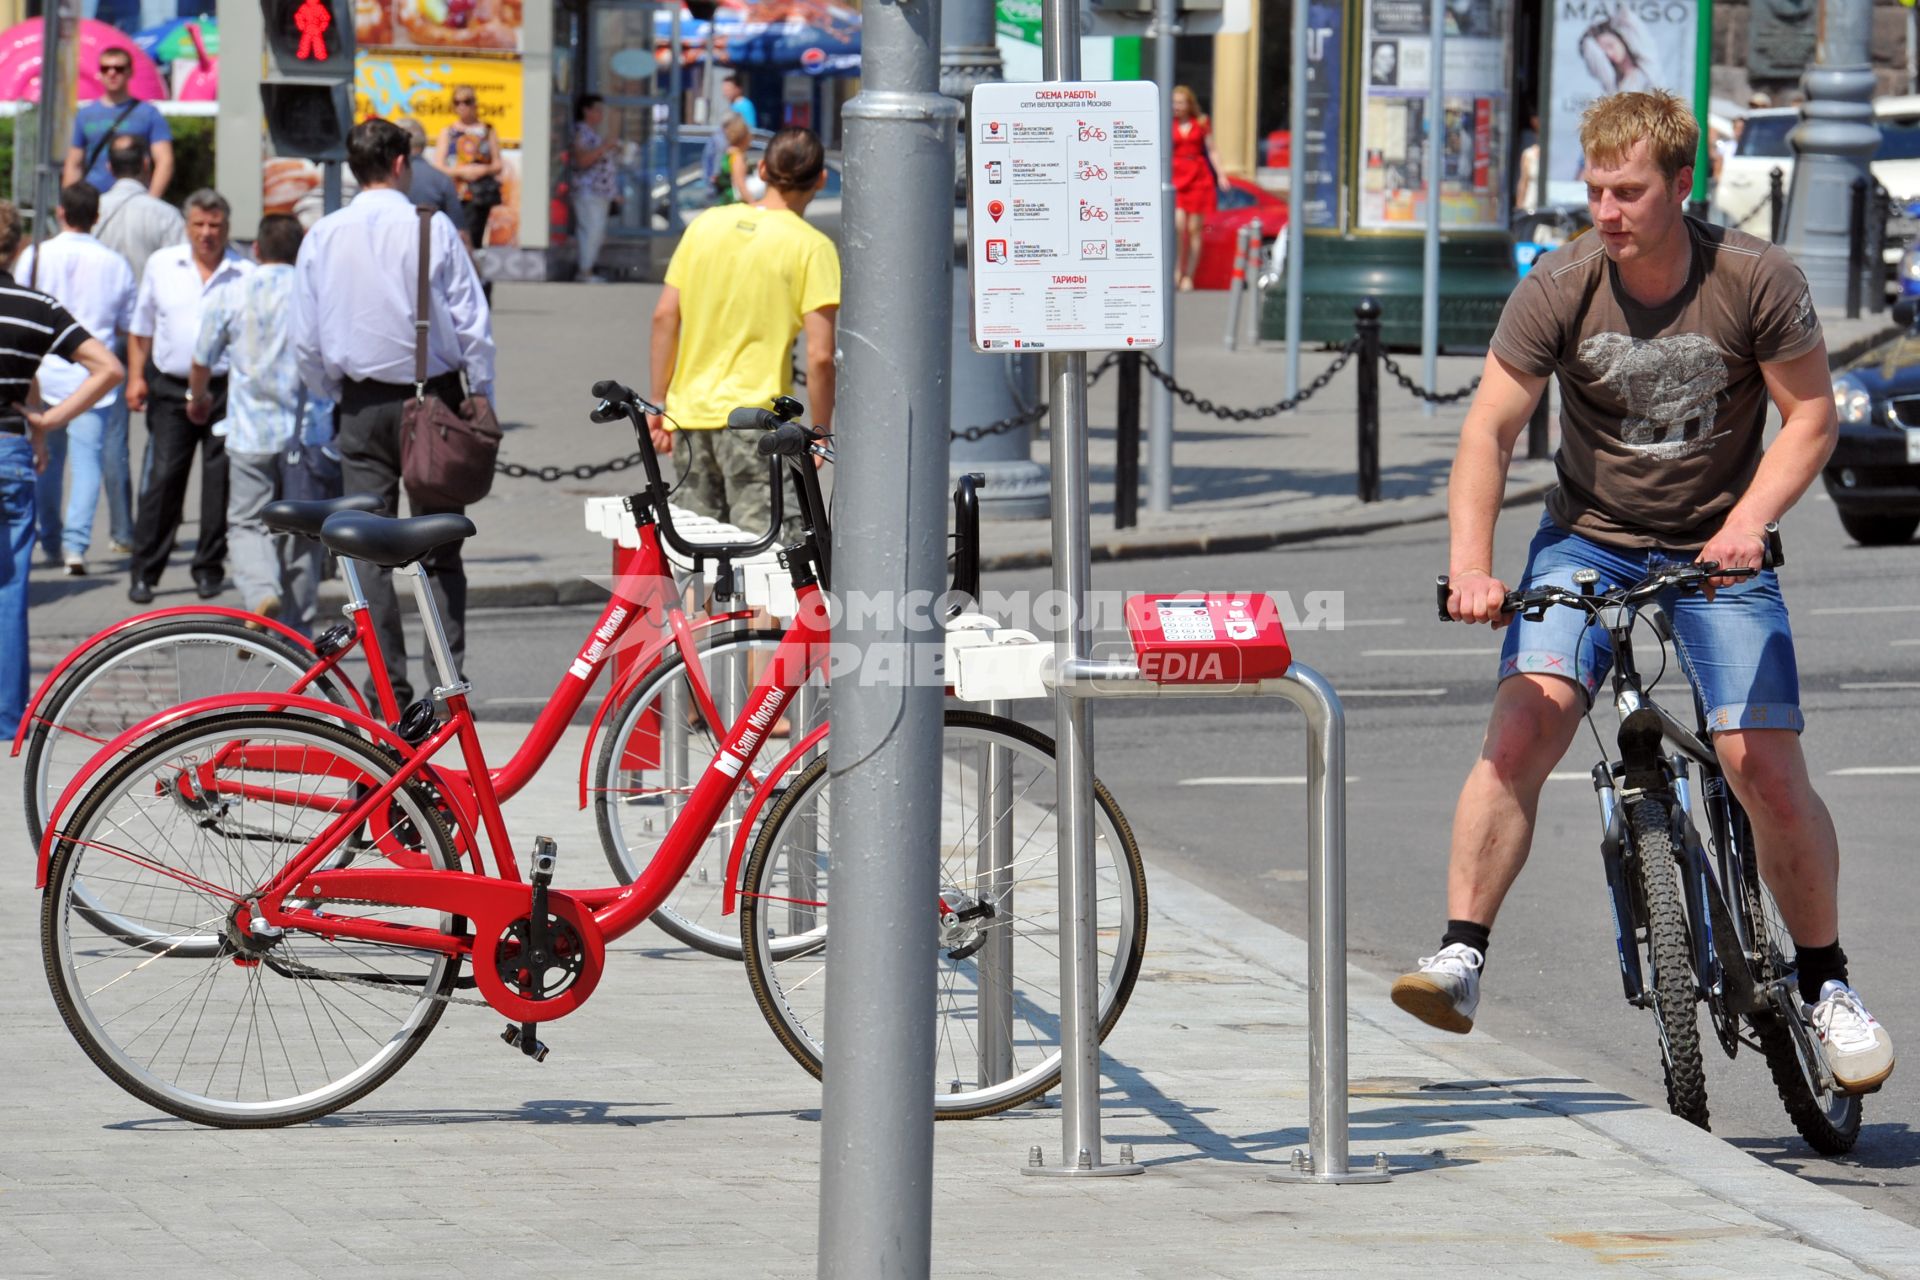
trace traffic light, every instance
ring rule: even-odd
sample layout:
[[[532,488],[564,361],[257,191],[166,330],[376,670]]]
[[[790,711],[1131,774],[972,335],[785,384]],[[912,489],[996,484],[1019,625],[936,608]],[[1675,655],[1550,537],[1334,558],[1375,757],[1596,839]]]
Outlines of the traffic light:
[[[354,77],[355,41],[355,17],[353,0],[262,0],[265,31],[277,75],[304,79],[352,81]]]
[[[281,156],[319,161],[344,161],[346,136],[353,123],[356,43],[353,0],[261,0],[267,40],[272,59],[272,72],[260,86],[264,116],[275,151]]]

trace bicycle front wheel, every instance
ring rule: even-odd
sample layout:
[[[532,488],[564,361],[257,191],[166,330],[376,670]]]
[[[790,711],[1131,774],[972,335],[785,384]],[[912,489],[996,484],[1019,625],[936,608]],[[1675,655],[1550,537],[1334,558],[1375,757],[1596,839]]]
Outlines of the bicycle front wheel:
[[[405,1064],[438,1022],[460,967],[456,956],[254,924],[247,904],[316,834],[399,767],[393,756],[344,729],[293,715],[240,713],[191,721],[132,750],[87,789],[64,826],[51,862],[41,921],[43,956],[56,1007],[85,1052],[115,1083],[155,1107],[200,1124],[249,1128],[291,1124],[324,1115],[368,1093]],[[383,848],[417,850],[438,870],[455,867],[451,835],[430,793],[410,782],[395,792],[387,811],[341,845],[323,866],[379,865]],[[465,923],[444,913],[358,902],[308,900],[298,904],[342,920],[375,919],[459,935]]]
[[[940,900],[927,906],[940,915],[936,1007],[935,1113],[939,1119],[967,1119],[1006,1110],[1046,1093],[1060,1078],[1059,954],[1063,941],[1058,904],[1055,750],[1051,739],[1013,720],[966,711],[945,712],[941,793]],[[831,897],[831,795],[824,758],[811,764],[766,818],[743,876],[740,929],[752,991],[776,1037],[809,1073],[821,1076],[829,960],[825,946]],[[1143,866],[1132,830],[1105,787],[1095,781],[1095,884],[1099,1035],[1104,1040],[1125,1008],[1145,952],[1147,891]]]
[[[1654,1011],[1659,1023],[1661,1051],[1670,1112],[1704,1129],[1710,1128],[1705,1072],[1698,1025],[1698,992],[1691,955],[1690,933],[1683,906],[1672,845],[1669,812],[1661,799],[1645,799],[1631,807],[1628,818],[1644,904],[1643,930],[1650,969]]]
[[[646,868],[677,821],[692,790],[742,711],[754,681],[784,638],[780,630],[760,629],[727,632],[697,651],[697,675],[712,701],[719,723],[712,723],[695,692],[694,671],[676,651],[640,682],[621,704],[603,738],[594,777],[594,811],[611,869],[621,883],[631,883]],[[726,808],[668,898],[649,919],[675,939],[708,954],[735,960],[741,959],[738,925],[723,915],[726,867],[750,791],[745,785]],[[826,716],[826,688],[818,673],[787,708],[783,733],[762,750],[761,762],[773,761]]]
[[[1794,1127],[1815,1151],[1823,1155],[1844,1155],[1856,1145],[1862,1122],[1863,1104],[1860,1096],[1841,1094],[1829,1085],[1818,1057],[1819,1052],[1806,1023],[1792,973],[1794,945],[1772,895],[1758,875],[1750,823],[1736,807],[1737,843],[1742,853],[1739,863],[1740,902],[1759,985],[1768,989],[1784,981],[1792,1016],[1771,1009],[1748,1017],[1776,1090]]]
[[[24,799],[29,830],[37,848],[43,834],[46,815],[81,767],[102,747],[141,720],[193,700],[221,694],[289,690],[318,658],[272,629],[256,630],[235,619],[214,615],[201,618],[181,616],[135,627],[105,642],[71,668],[45,697],[26,739],[24,759]],[[351,706],[351,698],[336,680],[324,679],[312,691],[312,696]]]

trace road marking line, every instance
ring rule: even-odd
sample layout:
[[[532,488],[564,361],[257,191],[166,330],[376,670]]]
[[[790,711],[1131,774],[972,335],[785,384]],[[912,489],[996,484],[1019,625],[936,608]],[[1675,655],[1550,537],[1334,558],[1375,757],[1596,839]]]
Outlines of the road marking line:
[[[1438,697],[1449,693],[1447,688],[1408,688],[1406,689],[1340,689],[1336,690],[1338,696],[1342,699],[1372,697]]]
[[[1891,647],[1909,647],[1920,646],[1920,639],[1902,639],[1889,642]]]
[[[1829,771],[1830,776],[1903,776],[1920,775],[1920,766],[1858,766],[1838,769]]]
[[[1476,647],[1471,648],[1393,649],[1371,649],[1363,651],[1362,656],[1371,657],[1471,656],[1497,658],[1500,652],[1499,648]]]
[[[1343,628],[1383,626],[1398,626],[1405,625],[1406,620],[1401,618],[1390,618],[1386,619],[1343,619]]]
[[[1920,604],[1914,605],[1889,605],[1815,608],[1809,611],[1812,615],[1844,615],[1886,613],[1911,613],[1920,612]]]
[[[1590,771],[1555,771],[1548,775],[1548,781],[1591,781],[1592,776]]]
[[[1920,681],[1890,681],[1888,682],[1842,682],[1839,687],[1843,690],[1897,690],[1920,689]]]
[[[1214,786],[1252,786],[1305,785],[1308,779],[1302,775],[1286,776],[1210,776],[1182,779],[1176,784],[1185,787]],[[1345,780],[1350,784],[1360,781],[1358,776],[1348,775]]]

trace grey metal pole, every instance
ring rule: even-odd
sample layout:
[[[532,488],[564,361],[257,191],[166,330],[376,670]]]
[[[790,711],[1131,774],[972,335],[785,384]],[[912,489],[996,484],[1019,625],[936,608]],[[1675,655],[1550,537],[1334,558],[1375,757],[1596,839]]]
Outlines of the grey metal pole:
[[[1816,62],[1805,72],[1801,123],[1788,135],[1797,155],[1790,196],[1784,247],[1805,273],[1816,308],[1837,309],[1845,304],[1849,262],[1849,200],[1854,179],[1868,177],[1868,162],[1880,141],[1871,110],[1876,78],[1870,62],[1871,5],[1868,0],[1818,0]]]
[[[1150,31],[1154,39],[1156,82],[1160,91],[1163,138],[1167,139],[1161,174],[1161,195],[1165,219],[1163,227],[1163,282],[1165,339],[1153,358],[1165,374],[1172,378],[1176,369],[1177,293],[1175,275],[1178,247],[1172,172],[1172,97],[1175,73],[1175,40],[1180,30],[1178,0],[1156,0],[1155,18]],[[1150,390],[1148,424],[1148,511],[1169,512],[1172,506],[1173,428],[1174,399],[1172,391],[1157,378]],[[1076,79],[1079,74],[1078,13],[1076,9],[1072,72],[1046,73],[1047,78]],[[1048,3],[1047,13],[1056,6]]]
[[[1101,1149],[1099,1043],[1097,1021],[1101,968],[1096,948],[1093,777],[1090,709],[1083,700],[1060,692],[1055,697],[1059,862],[1062,1148],[1059,1167],[1026,1167],[1023,1173],[1092,1176],[1140,1173],[1138,1164],[1104,1164]],[[1087,605],[1091,577],[1088,472],[1088,421],[1085,353],[1049,356],[1051,414],[1050,443],[1054,505],[1052,548],[1055,590],[1069,602],[1066,632],[1056,640],[1056,661],[1065,665],[1090,658],[1092,631]],[[1080,74],[1080,16],[1077,0],[1045,0],[1043,11],[1043,77],[1048,80],[1076,80]],[[1170,139],[1169,95],[1171,43],[1163,27],[1162,125]],[[1161,211],[1168,226],[1173,220],[1169,195]],[[1171,299],[1168,295],[1167,332],[1172,332]]]
[[[965,225],[967,143],[961,140],[956,153],[951,411],[953,425],[960,430],[1003,422],[1035,407],[1040,399],[1040,362],[1023,357],[974,352],[970,339],[970,287]],[[1046,518],[1050,501],[1047,470],[1032,458],[1033,424],[1029,423],[975,440],[955,439],[950,449],[949,484],[970,471],[987,476],[978,494],[983,516],[1016,519]],[[944,0],[941,17],[941,91],[966,106],[976,85],[1004,81],[1003,63],[996,41],[994,0]]]
[[[982,1086],[1002,1082],[1013,1076],[1013,1026],[1012,975],[1014,922],[1019,919],[1014,899],[1012,817],[1013,801],[1012,752],[990,743],[983,748],[978,780],[978,808],[975,821],[985,834],[978,857],[977,889],[980,900],[992,906],[995,920],[1006,922],[991,929],[979,954],[978,1065]],[[987,704],[990,715],[1005,716],[1010,705],[998,702]]]
[[[1301,334],[1303,321],[1305,180],[1306,123],[1308,4],[1297,2],[1293,4],[1291,36],[1289,108],[1290,150],[1287,241],[1286,358],[1285,394],[1290,398],[1298,395],[1301,383]]]
[[[825,1051],[818,1275],[843,1280],[928,1276],[931,1268],[935,990],[943,696],[938,684],[912,681],[884,685],[854,678],[835,688],[829,755],[834,801],[829,825],[839,911],[828,936],[827,1019],[834,1030]],[[846,107],[845,272],[838,345],[844,378],[836,423],[847,460],[839,468],[834,552],[835,588],[906,599],[911,591],[942,592],[945,563],[953,159],[959,106],[938,93],[939,0],[902,0],[865,10],[863,91]],[[834,637],[861,657],[911,652],[906,608],[882,623]]]
[[[1431,3],[1430,82],[1427,103],[1428,129],[1426,198],[1427,206],[1423,263],[1422,331],[1423,375],[1428,390],[1438,390],[1438,353],[1441,209],[1445,147],[1444,42],[1447,5]],[[1423,399],[1422,412],[1427,418],[1437,415],[1437,405]]]
[[[57,200],[59,178],[53,164],[60,103],[65,93],[65,68],[69,60],[62,52],[61,28],[64,4],[57,0],[47,0],[43,14],[41,83],[36,126],[36,160],[34,171],[32,243],[35,247],[34,268],[36,277],[40,258],[37,246],[57,233],[54,211]],[[29,287],[34,287],[37,281],[29,280]]]
[[[679,153],[678,140],[683,101],[684,69],[681,18],[682,6],[675,4],[671,6],[669,50],[671,61],[668,77],[669,108],[667,116],[667,145],[665,169],[672,183],[679,167]],[[678,200],[670,197],[668,201],[667,217],[669,230],[679,230],[680,224]]]
[[[322,166],[323,188],[323,214],[330,214],[337,211],[342,207],[343,193],[342,164],[337,161],[325,161]]]

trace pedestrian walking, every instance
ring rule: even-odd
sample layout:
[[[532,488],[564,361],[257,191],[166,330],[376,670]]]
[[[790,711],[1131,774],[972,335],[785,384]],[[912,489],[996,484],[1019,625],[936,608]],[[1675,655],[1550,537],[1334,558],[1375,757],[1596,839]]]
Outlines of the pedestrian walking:
[[[137,510],[129,599],[136,604],[149,604],[175,546],[196,447],[201,455],[200,524],[191,570],[198,595],[210,599],[222,591],[226,552],[227,464],[223,441],[213,428],[224,416],[229,367],[224,359],[213,367],[204,422],[190,419],[189,375],[206,299],[217,289],[249,272],[253,265],[228,245],[229,203],[212,189],[201,189],[186,200],[187,244],[156,251],[139,286],[130,331],[127,406],[147,413],[148,453]]]
[[[440,133],[432,162],[454,180],[465,212],[462,228],[474,249],[485,248],[487,223],[493,209],[502,202],[502,188],[498,177],[504,167],[498,136],[492,125],[479,119],[477,92],[471,85],[456,86],[451,97],[456,119]]]
[[[432,208],[444,213],[459,226],[464,214],[457,189],[452,179],[423,159],[428,139],[424,125],[414,117],[403,117],[395,122],[408,134],[410,140],[412,184],[409,194],[417,207]]]
[[[134,272],[136,286],[142,281],[148,260],[157,250],[185,243],[185,221],[181,211],[148,192],[154,162],[144,139],[125,135],[115,137],[108,149],[108,167],[114,183],[102,194],[94,237],[124,256]]]
[[[1200,256],[1204,219],[1218,208],[1218,194],[1228,189],[1227,181],[1220,169],[1209,120],[1200,110],[1198,98],[1192,89],[1181,84],[1172,90],[1172,179],[1175,192],[1175,214],[1177,238],[1176,280],[1179,290],[1191,291]]]
[[[34,536],[37,456],[48,433],[60,431],[124,379],[123,364],[61,305],[45,293],[20,287],[9,273],[0,268],[0,390],[0,512],[5,516],[8,554],[0,563],[0,724],[18,725],[24,713],[29,689],[28,594]],[[43,358],[51,354],[79,366],[85,374],[77,387],[52,407],[36,409],[25,406]],[[0,200],[0,264],[14,261],[24,237],[24,223],[13,204]]]
[[[282,214],[262,218],[254,245],[255,271],[214,291],[208,298],[195,347],[189,380],[189,418],[199,425],[210,421],[212,367],[224,357],[231,360],[226,417],[217,432],[224,436],[228,467],[228,534],[235,584],[247,608],[268,618],[282,618],[304,634],[311,634],[326,554],[317,540],[271,532],[260,519],[262,509],[302,480],[292,470],[305,467],[309,476],[333,439],[333,404],[308,392],[302,383],[290,332],[295,263],[303,233],[296,217]]]
[[[756,200],[765,194],[764,187],[755,192],[750,171],[749,153],[752,136],[749,126],[737,114],[729,114],[722,122],[721,133],[724,143],[724,157],[713,177],[715,192],[714,205],[727,205]]]
[[[602,136],[606,111],[601,94],[584,94],[577,105],[569,160],[572,171],[572,197],[578,252],[577,280],[596,281],[594,270],[605,239],[612,207],[618,194],[617,176],[612,157],[620,145],[617,139]]]
[[[769,524],[771,495],[765,459],[753,437],[724,430],[728,414],[741,405],[765,405],[790,390],[795,337],[805,331],[810,408],[815,426],[830,429],[835,391],[834,350],[841,269],[833,241],[801,217],[826,179],[824,148],[812,130],[787,127],[772,137],[758,171],[769,190],[758,203],[705,210],[690,222],[670,262],[653,319],[651,342],[652,399],[668,411],[649,420],[656,449],[673,450],[682,481],[679,500],[694,512],[760,532]]]
[[[112,139],[123,135],[142,139],[152,153],[153,169],[147,184],[152,197],[163,197],[175,168],[170,128],[164,115],[152,104],[133,97],[128,90],[133,64],[131,51],[124,47],[109,47],[100,51],[97,70],[103,93],[98,100],[80,107],[76,113],[70,146],[64,162],[62,186],[84,181],[103,193],[113,184],[105,156]]]
[[[110,475],[106,450],[109,418],[116,414],[125,423],[117,385],[47,439],[47,462],[36,483],[40,542],[48,559],[62,564],[68,576],[83,576],[103,480],[109,493],[110,520],[131,539],[131,519],[126,511],[112,512],[114,494],[128,482],[124,425],[118,437],[117,471]],[[90,234],[97,220],[99,194],[86,183],[74,183],[62,189],[57,210],[61,233],[23,253],[16,269],[21,280],[53,297],[89,332],[118,355],[124,351],[135,297],[134,274],[125,259]],[[39,389],[46,402],[59,404],[80,389],[88,375],[84,367],[50,354],[39,371]],[[70,469],[70,488],[62,509],[62,477]]]
[[[703,148],[702,158],[704,179],[711,185],[716,185],[720,179],[728,141],[724,129],[726,120],[731,116],[738,116],[750,131],[758,128],[757,108],[747,95],[744,79],[737,73],[731,73],[722,80],[721,89],[724,106]]]
[[[414,380],[416,294],[419,265],[419,219],[409,194],[412,172],[407,134],[389,121],[374,119],[355,126],[348,138],[348,162],[362,188],[353,204],[321,220],[307,235],[298,253],[293,300],[293,335],[300,371],[307,390],[339,404],[338,447],[346,492],[377,494],[389,516],[398,513],[401,466],[400,426],[404,404],[417,393]],[[494,350],[490,318],[477,272],[452,221],[434,213],[430,225],[427,382],[419,390],[457,408],[465,397],[463,383],[483,402],[493,394]],[[463,666],[466,580],[459,541],[430,552],[424,562],[457,667]],[[405,639],[390,574],[384,570],[362,578],[398,700],[411,702]],[[414,515],[446,508],[413,508]]]

